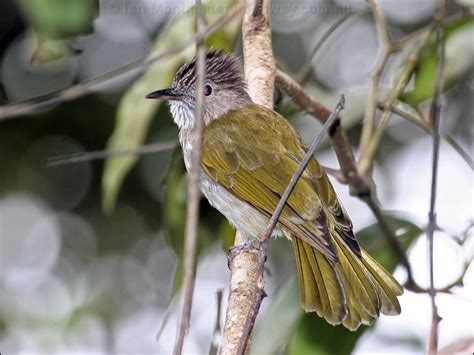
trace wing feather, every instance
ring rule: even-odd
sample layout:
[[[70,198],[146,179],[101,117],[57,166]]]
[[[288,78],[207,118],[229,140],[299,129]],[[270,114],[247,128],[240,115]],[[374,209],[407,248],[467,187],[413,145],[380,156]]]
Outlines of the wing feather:
[[[231,111],[221,118],[212,122],[205,128],[204,137],[202,167],[209,176],[225,187],[237,197],[270,216],[273,212],[305,153],[302,142],[293,127],[283,118],[271,110],[252,104],[236,111]],[[331,260],[337,259],[333,242],[331,237],[321,232],[315,222],[323,209],[314,181],[324,175],[317,161],[314,158],[303,176],[298,182],[285,207],[279,222],[293,234],[321,252]]]

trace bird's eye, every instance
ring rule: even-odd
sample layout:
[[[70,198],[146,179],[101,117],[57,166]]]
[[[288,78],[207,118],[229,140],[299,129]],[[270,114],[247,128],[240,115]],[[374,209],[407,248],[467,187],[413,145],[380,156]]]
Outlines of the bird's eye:
[[[211,95],[213,90],[211,86],[210,85],[206,85],[204,88],[204,92],[205,96],[207,96]]]

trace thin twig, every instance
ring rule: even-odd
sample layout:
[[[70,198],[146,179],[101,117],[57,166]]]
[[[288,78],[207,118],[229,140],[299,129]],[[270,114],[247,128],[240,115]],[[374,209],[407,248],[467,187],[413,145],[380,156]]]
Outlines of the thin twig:
[[[138,148],[119,150],[102,150],[86,152],[82,152],[58,156],[47,158],[44,162],[45,167],[52,167],[78,163],[96,160],[107,159],[111,157],[135,155],[141,155],[154,154],[174,149],[177,145],[177,141],[170,141],[168,142],[147,144]],[[343,184],[347,184],[348,182],[341,170],[332,168],[321,164],[321,166],[327,174],[333,176],[338,181]]]
[[[422,129],[427,133],[431,135],[432,133],[432,128],[429,122],[425,121],[419,114],[418,116],[404,108],[396,103],[390,108],[392,113],[396,114],[414,124]],[[440,133],[440,137],[454,149],[461,157],[467,164],[471,170],[474,170],[474,160],[471,156],[453,137],[446,133]],[[377,107],[383,110],[384,108],[382,103],[379,103]]]
[[[322,164],[320,164],[320,165],[326,173],[326,174],[331,176],[333,177],[339,182],[346,185],[348,184],[348,180],[340,169],[337,169],[326,166]]]
[[[380,79],[389,58],[392,53],[391,39],[390,38],[384,16],[380,10],[376,1],[374,0],[369,0],[368,2],[374,18],[377,30],[379,40],[380,50],[377,57],[377,60],[372,70],[371,79],[369,84],[365,115],[363,121],[361,137],[359,147],[363,156],[364,154],[364,150],[367,146],[373,134],[375,127],[375,119],[377,104],[377,99],[379,88]]]
[[[177,145],[177,141],[173,140],[171,141],[149,144],[138,148],[119,150],[103,150],[87,152],[83,152],[53,157],[46,159],[44,163],[46,167],[51,167],[77,163],[95,160],[106,159],[112,157],[135,155],[153,154],[174,149]]]
[[[427,28],[420,32],[421,38],[419,40],[417,35],[414,39],[420,42],[416,49],[409,56],[406,66],[400,75],[396,80],[396,83],[393,89],[389,94],[387,98],[382,104],[382,115],[379,124],[371,136],[366,142],[366,146],[360,147],[361,151],[358,163],[358,167],[359,173],[363,176],[367,176],[370,171],[379,145],[386,126],[391,116],[391,109],[408,84],[410,79],[414,72],[418,63],[421,53],[430,42],[431,36],[436,28],[443,23],[443,19],[441,19],[435,14],[433,20]],[[392,51],[399,51],[400,47],[392,43]],[[411,38],[406,41],[414,40]]]
[[[409,33],[403,37],[392,41],[392,45],[393,51],[397,52],[402,50],[415,41],[419,40],[421,38],[428,32],[432,32],[432,23]],[[467,13],[467,14],[462,11],[460,11],[448,17],[444,17],[440,22],[444,25],[451,25],[463,19],[472,17],[472,14]]]
[[[330,37],[335,33],[337,29],[351,19],[357,17],[366,13],[366,10],[360,10],[360,11],[349,13],[339,17],[336,21],[329,26],[329,27],[318,40],[312,49],[301,68],[300,72],[295,76],[297,81],[300,85],[304,85],[311,77],[312,71],[311,69],[313,64],[312,62],[317,53]]]
[[[189,171],[187,194],[187,208],[185,232],[184,260],[183,279],[183,300],[180,314],[174,351],[174,355],[181,355],[183,350],[184,342],[187,333],[189,329],[194,287],[195,283],[195,266],[199,211],[199,176],[202,152],[203,132],[204,124],[203,120],[204,108],[204,89],[206,72],[205,53],[205,43],[203,34],[206,33],[206,24],[201,0],[196,0],[196,10],[197,32],[201,35],[196,42],[197,52],[196,72],[197,70],[196,99],[195,126],[193,129],[192,156],[191,165]]]
[[[471,220],[467,226],[460,234],[460,236],[451,235],[451,237],[458,245],[463,246],[470,237],[472,237],[473,234],[471,232],[474,228],[474,221]]]
[[[332,146],[336,154],[341,170],[345,177],[349,186],[351,195],[361,197],[370,194],[370,188],[364,180],[359,178],[352,151],[349,141],[344,131],[340,126],[336,126],[329,134]],[[301,110],[310,114],[319,120],[324,124],[329,118],[331,111],[315,99],[300,85],[294,79],[278,69],[275,78],[275,82],[278,87],[289,95],[293,101]]]
[[[407,86],[416,68],[422,51],[426,46],[431,38],[432,33],[436,27],[438,20],[435,18],[432,23],[430,32],[428,31],[420,44],[411,54],[404,69],[395,81],[396,84],[389,94],[387,98],[383,103],[383,110],[379,125],[375,129],[369,139],[365,143],[366,145],[360,148],[361,153],[359,157],[358,166],[359,173],[363,176],[367,176],[370,171],[383,134],[391,116],[391,108]]]
[[[466,337],[460,338],[454,341],[442,349],[438,352],[438,355],[442,355],[465,354],[473,354],[474,352],[474,336],[471,335]]]
[[[222,332],[221,319],[222,309],[223,289],[218,289],[216,292],[216,316],[214,328],[209,353],[209,355],[217,355],[219,351],[219,346],[221,342]]]
[[[464,284],[464,278],[473,260],[472,261],[472,257],[471,260],[465,262],[462,270],[460,274],[455,280],[444,286],[439,288],[434,288],[434,291],[436,294],[441,293],[451,294],[453,288],[463,286]],[[430,287],[426,288],[422,287],[415,283],[410,285],[406,284],[402,285],[408,290],[417,293],[425,293],[430,294]]]
[[[264,288],[264,267],[266,259],[267,250],[271,235],[277,224],[280,216],[285,206],[287,201],[294,189],[297,183],[316,151],[326,132],[330,132],[333,126],[340,124],[339,119],[339,113],[344,107],[345,99],[342,95],[336,107],[313,142],[310,148],[305,155],[297,170],[292,177],[288,185],[280,199],[259,242],[259,266],[258,281],[256,285],[256,290],[252,305],[251,311],[248,315],[245,325],[244,331],[240,340],[237,354],[244,354],[262,301],[266,294]]]
[[[198,33],[174,46],[152,54],[146,58],[141,58],[123,66],[84,82],[72,86],[66,89],[57,91],[36,97],[31,99],[16,103],[0,106],[0,121],[36,112],[37,110],[50,107],[56,104],[74,100],[91,92],[99,86],[104,83],[128,73],[134,70],[144,68],[160,60],[167,58],[180,52],[198,41],[203,41],[230,21],[231,21],[242,12],[243,6],[240,4],[231,9],[227,14],[208,26],[206,32]]]
[[[444,68],[444,42],[442,28],[439,24],[436,33],[436,42],[438,46],[438,59],[436,83],[434,94],[430,109],[430,115],[432,127],[433,146],[432,159],[432,174],[431,189],[430,206],[428,215],[429,221],[427,230],[428,248],[429,278],[429,292],[431,301],[432,315],[430,332],[427,344],[427,354],[434,355],[437,353],[438,341],[438,326],[441,319],[439,315],[436,303],[436,292],[434,284],[434,258],[433,254],[434,244],[434,233],[437,228],[436,214],[435,207],[436,203],[438,171],[439,149],[440,136],[439,135],[439,124],[442,105],[443,74]],[[440,9],[437,15],[442,18],[444,9]]]
[[[407,280],[406,284],[410,285],[415,284],[411,267],[407,256],[397,236],[393,227],[385,217],[380,207],[377,203],[372,196],[369,195],[362,198],[362,199],[368,206],[370,208],[376,219],[380,228],[382,231],[392,250],[398,258],[404,267],[407,273]]]

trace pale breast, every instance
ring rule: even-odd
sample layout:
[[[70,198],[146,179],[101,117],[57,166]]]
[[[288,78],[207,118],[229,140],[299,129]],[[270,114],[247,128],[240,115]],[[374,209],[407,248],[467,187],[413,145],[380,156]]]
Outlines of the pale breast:
[[[258,238],[263,232],[268,222],[268,218],[267,218],[249,204],[240,200],[233,195],[226,189],[210,178],[201,170],[200,177],[200,187],[202,192],[208,200],[210,204],[222,213],[235,228],[248,238]]]
[[[233,226],[249,239],[252,238],[258,238],[264,231],[268,223],[269,218],[262,214],[248,203],[237,198],[224,187],[212,179],[200,168],[200,189],[211,205],[222,213]],[[179,136],[181,144],[183,148],[183,155],[186,168],[189,171],[192,159],[192,154],[190,134],[188,134],[184,131],[181,131]],[[274,231],[273,236],[277,236],[282,234],[279,228]]]

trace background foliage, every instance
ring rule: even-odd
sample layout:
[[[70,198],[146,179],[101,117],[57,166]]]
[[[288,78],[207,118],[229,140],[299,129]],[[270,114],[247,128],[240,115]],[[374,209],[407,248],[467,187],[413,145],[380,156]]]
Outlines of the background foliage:
[[[180,149],[139,157],[132,156],[51,167],[44,166],[45,160],[54,156],[105,149],[122,149],[176,139],[177,131],[164,104],[143,99],[147,92],[168,86],[177,68],[194,54],[193,46],[148,67],[107,81],[77,100],[36,110],[34,114],[0,122],[0,350],[9,353],[31,352],[168,353],[173,345],[176,317],[176,296],[179,291],[186,197],[186,179]],[[174,45],[194,35],[194,16],[190,1],[126,0],[7,0],[0,3],[0,104],[5,105],[67,88]],[[296,78],[309,64],[310,78],[305,87],[331,108],[342,91],[348,99],[343,121],[353,144],[357,143],[366,100],[368,78],[379,48],[373,20],[363,1],[285,1],[272,2],[272,24],[274,48],[278,66]],[[400,317],[381,319],[373,329],[365,327],[354,333],[327,324],[312,314],[303,315],[299,307],[293,257],[286,240],[275,240],[270,247],[268,293],[255,333],[253,353],[343,353],[387,350],[421,352],[429,323],[428,295],[408,292],[401,299],[403,312]],[[413,263],[417,282],[427,285],[424,234],[428,204],[430,147],[428,134],[396,114],[391,120],[376,158],[375,175],[379,197]],[[438,220],[443,231],[437,234],[437,279],[442,287],[457,279],[473,252],[469,226],[472,220],[472,172],[463,156],[449,144],[443,142],[440,169]],[[448,1],[448,15],[454,18],[445,28],[447,78],[441,129],[472,158],[472,97],[474,89],[474,23],[469,6],[462,2]],[[234,233],[222,216],[202,200],[200,222],[198,276],[191,331],[186,350],[203,353],[209,349],[216,307],[212,301],[215,291],[228,285],[226,254]],[[361,243],[403,282],[405,276],[366,207],[348,195],[346,186],[333,182],[352,217]],[[465,312],[466,306],[472,309],[473,275],[470,269],[464,277],[464,288],[455,287],[452,295],[440,295],[441,347],[470,332]],[[380,2],[393,36],[401,39],[424,28],[430,23],[438,1],[417,0],[417,5],[389,0]],[[425,110],[433,91],[436,63],[435,42],[424,48],[416,73],[403,96],[404,103]],[[277,107],[300,131],[307,142],[318,132],[320,124],[295,108],[287,99],[277,95]],[[206,45],[240,53],[240,19],[235,18],[209,38]],[[382,92],[389,89],[394,77],[404,68],[415,41],[408,41],[402,51],[394,57],[382,79]],[[233,1],[209,1],[206,14],[210,24],[223,15]],[[315,44],[341,16],[351,17],[334,31],[312,59],[308,60]],[[328,145],[318,153],[323,164],[334,167],[338,165]]]

